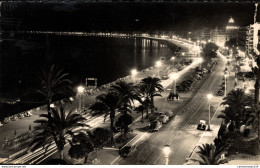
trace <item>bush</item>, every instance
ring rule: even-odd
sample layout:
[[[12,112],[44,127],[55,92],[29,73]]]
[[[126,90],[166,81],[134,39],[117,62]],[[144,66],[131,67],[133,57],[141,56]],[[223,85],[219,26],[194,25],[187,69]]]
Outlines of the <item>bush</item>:
[[[250,129],[245,129],[244,133],[243,134],[244,137],[248,137],[250,133]]]
[[[234,132],[235,130],[235,124],[233,122],[229,124],[228,129],[229,132]]]

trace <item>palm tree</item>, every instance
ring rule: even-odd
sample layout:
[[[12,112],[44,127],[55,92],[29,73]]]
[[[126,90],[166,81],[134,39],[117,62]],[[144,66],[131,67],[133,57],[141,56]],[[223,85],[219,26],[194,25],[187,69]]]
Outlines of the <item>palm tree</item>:
[[[139,100],[137,101],[141,102],[140,95],[138,91],[138,87],[134,86],[133,83],[126,83],[125,81],[121,80],[117,82],[116,81],[115,85],[112,85],[110,89],[110,91],[115,92],[119,99],[118,104],[120,106],[122,106],[126,109],[122,112],[125,114],[127,114],[127,107],[132,107],[132,104],[134,104],[134,100]]]
[[[134,100],[138,100],[140,102],[142,101],[140,97],[138,96],[140,95],[138,92],[138,87],[134,86],[133,83],[126,83],[125,81],[121,80],[117,82],[116,82],[114,86],[113,84],[109,90],[115,92],[119,99],[118,104],[119,110],[126,116],[130,111],[131,113],[132,105],[134,104]],[[125,121],[124,129],[124,133],[127,134],[128,126]]]
[[[150,101],[151,105],[151,111],[153,114],[154,110],[154,97],[157,96],[161,96],[161,94],[159,93],[163,92],[163,86],[159,83],[162,81],[158,78],[149,76],[141,80],[140,85],[140,90],[143,96],[144,97],[148,100]]]
[[[226,125],[230,123],[231,125],[230,129],[233,125],[234,123],[237,129],[238,128],[241,120],[240,121],[241,116],[239,114],[235,109],[230,107],[226,107],[222,112],[221,110],[222,114],[220,114],[216,117],[218,118],[222,118],[224,122],[225,125],[226,123]]]
[[[118,106],[119,99],[115,92],[109,91],[108,92],[108,93],[101,94],[96,97],[96,102],[90,106],[90,109],[94,111],[99,111],[99,114],[104,114],[105,112],[104,121],[109,114],[110,117],[110,129],[113,134],[114,128],[114,122],[116,110]],[[111,145],[113,142],[113,135],[112,133],[111,140]],[[95,115],[95,114],[96,113],[92,114]]]
[[[50,110],[50,105],[53,100],[53,98],[59,96],[63,96],[67,98],[74,95],[72,87],[72,83],[68,78],[69,73],[65,73],[64,74],[63,69],[60,69],[54,65],[52,65],[50,69],[48,71],[43,69],[42,68],[42,73],[40,77],[40,84],[41,88],[40,89],[36,89],[35,91],[45,97],[45,99],[47,106],[47,111],[49,114]]]
[[[227,105],[232,108],[236,108],[234,109],[242,111],[244,110],[246,106],[252,106],[252,99],[251,97],[246,95],[243,89],[236,89],[231,91],[230,91],[227,96],[223,99],[224,101],[220,104],[223,105]]]
[[[150,103],[151,102],[147,99],[146,99],[140,103],[142,104],[140,105],[133,110],[137,112],[137,113],[141,113],[142,115],[141,122],[143,122],[143,115],[144,111],[146,111],[146,115],[148,119],[148,110]]]
[[[203,161],[195,159],[191,159],[191,160],[199,162],[202,165],[217,165],[222,164],[227,162],[227,160],[223,159],[221,159],[221,155],[227,153],[223,147],[218,150],[217,150],[215,145],[211,144],[202,144],[202,148],[200,145],[199,147],[199,151],[197,153],[201,158]]]
[[[220,104],[223,105],[227,105],[227,107],[222,112],[222,114],[218,115],[218,118],[220,118],[224,119],[225,124],[228,124],[230,121],[232,126],[234,123],[237,129],[238,128],[243,124],[245,124],[249,117],[249,111],[247,107],[251,107],[252,105],[252,97],[245,94],[244,90],[240,89],[238,89],[230,91],[226,97],[224,97],[224,101]]]
[[[146,109],[146,107],[145,106],[141,104],[142,105],[140,105],[133,110],[137,112],[137,113],[141,113],[142,115],[141,122],[143,122],[143,113]]]
[[[59,153],[60,153],[60,159],[63,159],[63,153],[64,145],[66,144],[66,140],[73,135],[74,132],[79,132],[86,129],[89,126],[84,123],[87,120],[82,115],[72,112],[75,110],[71,109],[66,116],[66,113],[63,107],[61,106],[59,111],[57,108],[51,108],[49,114],[43,114],[39,115],[45,119],[39,119],[34,121],[34,123],[40,124],[34,127],[34,131],[34,138],[30,144],[29,147],[30,150],[33,151],[42,146],[46,150],[50,147],[53,141],[55,142],[57,148]],[[76,131],[74,130],[77,128],[81,128]]]

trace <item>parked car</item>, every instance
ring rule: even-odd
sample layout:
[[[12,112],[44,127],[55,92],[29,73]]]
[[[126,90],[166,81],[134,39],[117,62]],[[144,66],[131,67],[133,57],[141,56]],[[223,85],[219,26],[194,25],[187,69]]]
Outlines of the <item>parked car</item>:
[[[164,124],[168,122],[167,121],[169,120],[169,117],[166,115],[160,115],[159,117],[159,121]]]
[[[163,80],[165,80],[169,79],[168,75],[164,75],[160,78]]]
[[[206,130],[206,121],[204,120],[200,120],[200,122],[197,127],[198,130]]]
[[[158,131],[162,126],[161,122],[158,120],[153,120],[155,121],[151,121],[149,125],[149,132],[151,132]]]
[[[24,115],[22,114],[18,114],[18,118],[20,119],[24,118]]]
[[[129,146],[124,146],[119,149],[119,155],[122,157],[128,157],[132,156],[133,153],[137,150],[135,145],[130,146],[128,145]]]
[[[173,111],[170,110],[164,114],[166,115],[170,118],[173,117]]]
[[[222,90],[217,90],[219,91],[215,94],[218,96],[223,96],[224,95],[224,91]]]
[[[14,121],[15,121],[19,118],[15,115],[13,115],[12,117],[11,115],[11,120]]]
[[[3,122],[3,124],[7,124],[10,120],[10,117],[6,117]]]

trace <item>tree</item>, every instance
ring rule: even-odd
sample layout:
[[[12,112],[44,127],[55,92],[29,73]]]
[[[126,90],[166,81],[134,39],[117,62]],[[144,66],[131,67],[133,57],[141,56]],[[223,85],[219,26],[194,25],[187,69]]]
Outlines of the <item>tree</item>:
[[[88,156],[93,150],[94,152],[94,146],[92,141],[85,132],[80,132],[79,134],[75,135],[73,135],[72,141],[69,141],[71,146],[71,147],[68,152],[71,158],[82,159],[80,158],[85,158],[84,160],[84,164],[88,163],[87,162]]]
[[[162,81],[158,78],[149,76],[141,80],[139,88],[140,88],[140,93],[141,91],[142,97],[143,97],[150,102],[151,106],[151,111],[153,114],[154,110],[154,97],[159,96],[161,96],[161,94],[159,93],[163,92],[163,86],[159,83]],[[147,108],[150,106],[146,106]]]
[[[241,110],[245,109],[246,106],[252,106],[252,98],[250,96],[246,95],[243,89],[238,89],[240,88],[233,90],[229,92],[227,96],[223,99],[224,101],[220,104],[223,105],[228,105],[230,107],[237,109],[241,109]]]
[[[134,86],[133,83],[126,83],[125,81],[119,80],[121,81],[116,82],[114,86],[113,84],[109,90],[115,92],[119,99],[118,104],[118,108],[120,112],[122,112],[125,117],[125,119],[129,112],[130,113],[131,113],[132,105],[134,104],[134,100],[139,100],[137,101],[142,102],[141,98],[139,97],[140,95],[138,91],[138,87]],[[126,122],[122,122],[125,124],[124,127],[125,132],[123,133],[127,134],[128,126],[127,124],[126,126]]]
[[[214,43],[207,43],[203,49],[203,51],[205,55],[206,56],[211,58],[212,57],[216,57],[216,51],[218,50],[218,46]]]
[[[249,119],[251,111],[248,107],[251,107],[252,105],[252,97],[249,96],[244,93],[244,90],[240,89],[238,89],[230,91],[226,97],[224,97],[224,101],[220,104],[223,105],[227,105],[227,107],[222,112],[222,114],[218,115],[218,118],[223,118],[226,125],[227,124],[230,122],[230,127],[231,131],[232,129],[233,124],[236,128],[239,128],[242,124],[246,124],[248,119]]]
[[[96,97],[96,102],[90,106],[90,109],[95,111],[99,111],[99,112],[104,114],[105,112],[104,121],[109,114],[110,117],[110,129],[112,133],[111,140],[111,145],[113,142],[113,137],[114,125],[115,113],[118,106],[119,99],[115,92],[109,91],[108,93],[104,94],[102,94]]]
[[[127,107],[128,106],[132,107],[132,105],[134,102],[134,100],[139,100],[137,101],[141,102],[140,95],[138,91],[138,88],[131,83],[126,83],[125,81],[121,80],[117,82],[116,81],[115,85],[112,85],[110,89],[110,91],[115,92],[119,99],[118,105]],[[127,114],[127,108],[125,108],[125,111],[122,112],[125,114]]]
[[[104,146],[110,139],[112,135],[111,131],[107,129],[98,127],[99,128],[97,128],[91,132],[87,132],[89,137],[95,148],[100,148]]]
[[[63,107],[61,106],[59,111],[57,108],[51,108],[49,114],[43,114],[39,115],[45,119],[39,119],[34,121],[34,123],[38,123],[40,125],[35,126],[33,131],[34,133],[34,138],[30,144],[29,147],[30,150],[33,151],[40,147],[42,147],[46,150],[50,147],[52,142],[54,141],[60,155],[60,159],[63,159],[63,150],[67,140],[76,132],[79,132],[86,129],[89,126],[84,123],[87,120],[82,115],[72,112],[75,110],[71,109],[66,116],[66,113]],[[76,131],[75,132],[75,128],[81,128]]]
[[[147,109],[145,105],[142,104],[140,105],[133,110],[137,112],[137,113],[141,113],[142,115],[141,122],[143,122],[143,112]]]
[[[121,115],[118,119],[115,125],[121,130],[125,130],[124,131],[125,136],[128,132],[128,127],[131,123],[132,125],[133,119],[133,117],[129,114],[125,114],[127,115]]]
[[[221,159],[221,155],[227,153],[223,147],[218,150],[216,148],[213,144],[202,144],[202,146],[199,146],[199,151],[196,153],[200,156],[203,161],[195,159],[191,159],[194,161],[195,161],[199,162],[202,165],[217,165],[222,164],[227,162],[227,160],[223,159]]]
[[[50,105],[54,98],[58,96],[64,96],[65,98],[69,98],[69,97],[74,95],[72,87],[72,83],[68,78],[69,73],[65,73],[64,74],[63,69],[60,69],[54,65],[53,64],[49,70],[46,70],[42,69],[42,73],[40,77],[39,76],[40,82],[40,89],[36,89],[35,91],[45,97],[45,99],[47,106],[47,111],[49,114],[50,110]]]

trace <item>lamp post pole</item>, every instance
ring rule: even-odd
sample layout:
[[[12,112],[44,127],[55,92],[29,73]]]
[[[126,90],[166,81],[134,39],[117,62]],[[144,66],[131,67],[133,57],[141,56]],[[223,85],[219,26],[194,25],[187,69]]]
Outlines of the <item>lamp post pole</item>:
[[[161,61],[157,61],[156,64],[156,65],[158,69],[158,79],[160,77],[159,72],[159,68],[161,65]]]
[[[171,73],[171,79],[175,80],[174,81],[173,89],[173,93],[176,94],[176,81],[178,78],[179,77],[177,73],[173,73],[172,75]]]
[[[84,94],[84,87],[83,86],[79,86],[77,89],[79,97],[79,107],[78,108],[80,113],[82,110],[82,101],[81,103],[82,99],[81,101],[82,97],[83,92]]]
[[[172,57],[171,59],[173,62],[173,69],[174,67],[174,63],[175,57]]]
[[[165,145],[163,151],[165,155],[165,165],[168,165],[169,161],[169,157],[170,151],[171,153],[170,146],[169,145]]]
[[[209,107],[209,114],[208,127],[208,131],[210,131],[210,120],[211,116],[210,111],[211,110],[210,107],[210,101],[212,97],[212,94],[209,94],[207,95]]]
[[[133,77],[133,81],[135,84],[136,80],[135,77],[137,73],[137,70],[135,69],[134,68],[131,72],[131,73]]]

